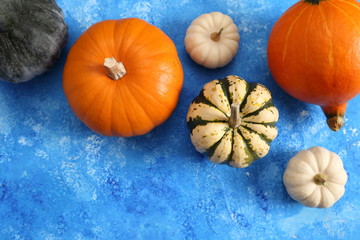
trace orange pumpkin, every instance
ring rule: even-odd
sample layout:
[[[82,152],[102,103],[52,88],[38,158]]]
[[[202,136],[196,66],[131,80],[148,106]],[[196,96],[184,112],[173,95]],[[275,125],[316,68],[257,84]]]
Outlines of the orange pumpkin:
[[[108,136],[121,136],[126,137],[146,134],[167,119],[176,107],[183,82],[183,71],[174,43],[166,34],[156,27],[140,19],[134,18],[129,18],[118,20],[106,20],[93,25],[82,34],[70,50],[65,66],[63,76],[63,88],[70,106],[76,116],[95,132]]]
[[[335,131],[339,130],[343,124],[347,102],[360,93],[360,3],[355,0],[301,0],[288,9],[275,24],[270,35],[268,45],[268,63],[271,73],[278,84],[288,93],[299,100],[321,106],[327,118],[327,122],[330,128]]]

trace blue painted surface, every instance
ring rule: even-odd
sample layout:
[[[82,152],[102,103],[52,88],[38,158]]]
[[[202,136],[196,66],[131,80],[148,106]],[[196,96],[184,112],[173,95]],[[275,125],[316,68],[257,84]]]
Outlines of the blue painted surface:
[[[0,239],[272,239],[357,239],[360,234],[359,226],[360,198],[359,178],[360,166],[360,123],[360,95],[349,102],[345,126],[339,133],[333,133],[327,128],[323,115],[319,107],[302,103],[289,96],[276,85],[269,73],[266,61],[266,46],[270,30],[277,19],[296,0],[238,0],[200,1],[190,0],[172,1],[168,0],[152,1],[78,0],[58,0],[69,26],[69,41],[60,60],[51,71],[27,83],[16,85],[0,82]],[[178,106],[168,121],[144,136],[129,138],[103,137],[92,132],[72,114],[62,90],[62,71],[69,48],[85,29],[98,20],[139,17],[159,27],[174,40],[184,67],[185,80]],[[279,136],[272,144],[269,155],[245,169],[234,169],[227,166],[215,166],[195,150],[191,144],[185,118],[189,104],[205,83],[216,78],[221,78],[231,74],[236,74],[252,82],[259,82],[265,85],[273,92],[275,105],[280,109]],[[330,209],[314,209],[303,207],[289,197],[282,183],[282,176],[288,160],[297,152],[315,145],[323,146],[339,154],[344,162],[349,178],[343,198]],[[229,66],[216,70],[209,70],[195,64],[185,52],[183,41],[187,27],[198,15],[212,11],[219,11],[231,16],[238,27],[241,37],[239,52]]]

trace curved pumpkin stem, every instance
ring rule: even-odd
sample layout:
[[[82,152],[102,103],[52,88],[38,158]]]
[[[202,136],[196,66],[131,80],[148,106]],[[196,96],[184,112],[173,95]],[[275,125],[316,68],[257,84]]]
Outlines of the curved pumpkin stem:
[[[126,73],[126,70],[122,62],[117,62],[115,58],[113,57],[109,58],[105,58],[104,63],[104,65],[107,71],[106,74],[111,78],[114,80],[118,80],[123,77]]]
[[[222,33],[224,29],[222,27],[219,32],[215,32],[211,34],[211,40],[215,41],[213,42],[218,42],[220,40],[221,36]]]
[[[342,104],[337,106],[321,106],[322,109],[327,119],[327,123],[330,129],[334,131],[338,131],[343,126],[344,122],[344,116],[346,111],[347,103]]]
[[[328,181],[327,183],[325,176],[321,174],[318,174],[314,176],[314,181],[316,185],[318,185],[327,186],[328,185]]]

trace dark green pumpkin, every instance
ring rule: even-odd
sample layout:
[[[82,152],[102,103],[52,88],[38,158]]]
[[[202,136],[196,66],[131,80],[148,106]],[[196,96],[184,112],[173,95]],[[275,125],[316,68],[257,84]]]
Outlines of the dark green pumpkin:
[[[54,0],[0,0],[0,80],[15,83],[25,82],[43,73],[54,65],[59,58],[67,39],[68,29],[61,9]]]

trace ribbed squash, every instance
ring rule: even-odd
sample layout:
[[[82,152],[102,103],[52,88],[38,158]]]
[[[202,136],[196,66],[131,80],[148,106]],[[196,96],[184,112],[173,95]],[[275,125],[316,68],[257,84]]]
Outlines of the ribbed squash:
[[[343,126],[347,103],[353,98],[360,93],[360,3],[356,0],[300,0],[287,10],[274,25],[269,37],[267,53],[269,68],[275,80],[287,93],[301,101],[317,105],[321,107],[327,118],[327,123],[331,130],[337,131]]]
[[[106,20],[96,23],[88,28],[79,38],[72,47],[68,55],[63,74],[63,88],[69,104],[75,115],[91,129],[102,135],[128,137],[144,135],[167,120],[176,107],[183,83],[183,69],[177,53],[176,47],[171,39],[160,29],[138,18],[126,18],[117,20]]]
[[[222,164],[227,164],[233,167],[240,168],[247,167],[257,159],[264,157],[270,149],[270,142],[276,137],[278,132],[276,126],[279,115],[277,108],[273,105],[270,91],[263,85],[256,83],[249,83],[237,76],[229,76],[224,79],[217,79],[205,84],[199,96],[195,98],[188,109],[187,122],[189,128],[191,132],[190,137],[193,144],[198,152],[206,154],[212,162]]]
[[[61,52],[67,41],[68,33],[68,29],[62,10],[57,4],[55,0],[34,0],[30,1],[18,0],[0,0],[0,80],[13,83],[20,83],[28,81],[50,69],[56,63],[60,56]]]

